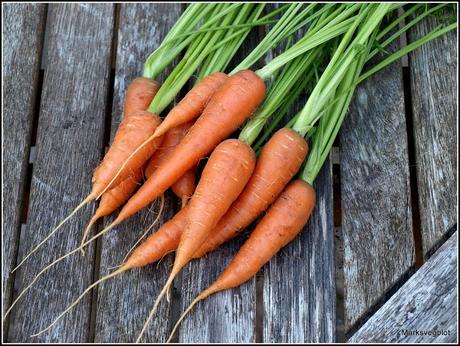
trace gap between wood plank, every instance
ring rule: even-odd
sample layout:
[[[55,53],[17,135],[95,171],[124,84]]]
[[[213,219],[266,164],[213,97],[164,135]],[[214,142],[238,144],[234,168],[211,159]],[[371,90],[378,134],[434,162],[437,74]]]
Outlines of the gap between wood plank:
[[[420,212],[418,204],[419,198],[417,179],[415,143],[412,107],[412,97],[410,81],[410,70],[408,66],[403,67],[403,89],[405,105],[406,124],[408,143],[409,176],[410,178],[410,192],[412,212],[412,222],[413,226],[412,228],[414,241],[415,255],[415,268],[418,269],[423,265],[423,249]]]
[[[414,267],[411,267],[396,283],[393,287],[389,290],[367,311],[350,329],[346,335],[346,339],[349,340],[362,327],[398,290],[414,275],[416,271]],[[442,239],[433,251],[432,255],[446,242],[450,239],[450,238],[457,230],[457,224],[456,224],[447,231]],[[430,258],[428,256],[427,260]]]
[[[256,293],[255,298],[256,302],[255,303],[255,343],[263,343],[263,324],[264,312],[263,303],[264,305],[263,298],[264,277],[263,273],[257,273],[255,283]]]
[[[336,283],[336,342],[345,342],[345,315],[344,292],[344,278],[343,265],[344,261],[343,244],[343,239],[341,229],[341,190],[340,167],[340,158],[337,154],[337,162],[332,164],[333,204],[334,238],[335,277]],[[335,147],[339,153],[339,141],[336,140]]]
[[[408,150],[409,172],[410,193],[412,212],[412,229],[414,241],[415,259],[415,267],[416,269],[420,268],[423,263],[423,249],[420,212],[418,203],[419,197],[417,180],[416,163],[415,138],[414,133],[412,105],[412,95],[410,77],[409,59],[408,55],[404,55],[401,59],[403,82],[403,90],[405,110]],[[399,38],[400,47],[403,48],[407,46],[407,34],[405,31]],[[406,19],[397,25],[401,30],[406,23]],[[398,11],[398,15],[402,15],[404,11],[401,7]]]

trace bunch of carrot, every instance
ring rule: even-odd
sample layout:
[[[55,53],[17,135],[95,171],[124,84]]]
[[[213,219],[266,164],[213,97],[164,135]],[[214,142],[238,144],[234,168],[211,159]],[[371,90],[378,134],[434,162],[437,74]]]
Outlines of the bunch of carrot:
[[[331,148],[347,110],[357,84],[404,54],[456,27],[456,23],[440,28],[390,56],[363,74],[364,63],[422,18],[442,8],[426,9],[416,5],[407,10],[407,15],[422,10],[421,15],[394,33],[389,35],[405,17],[401,17],[386,25],[381,25],[384,17],[401,8],[403,4],[310,4],[303,9],[299,3],[281,7],[284,13],[260,44],[229,74],[222,73],[252,25],[274,17],[270,15],[258,20],[263,6],[221,4],[209,9],[203,5],[213,19],[201,24],[201,29],[182,36],[173,29],[158,50],[163,53],[180,46],[169,42],[182,39],[183,48],[188,47],[183,60],[160,88],[150,79],[143,78],[133,82],[126,94],[125,117],[105,158],[94,174],[92,191],[82,204],[102,196],[99,209],[90,222],[111,213],[119,206],[124,205],[113,223],[90,240],[83,238],[81,246],[60,258],[41,271],[17,299],[51,266],[79,250],[155,200],[171,187],[182,200],[183,207],[173,218],[145,240],[117,270],[94,283],[47,328],[40,333],[46,331],[96,285],[125,271],[155,262],[170,252],[176,251],[174,265],[163,289],[157,299],[137,340],[140,341],[160,301],[176,276],[192,259],[201,257],[235,236],[267,209],[266,213],[232,261],[214,283],[197,297],[179,320],[172,332],[196,303],[217,292],[240,285],[249,279],[283,247],[297,235],[307,222],[315,206],[315,191],[312,185]],[[197,83],[163,120],[158,117],[200,64],[202,64]],[[275,130],[301,91],[306,89],[310,94],[303,109],[281,128]],[[256,72],[248,69],[271,48],[288,39],[285,51]],[[210,154],[199,181],[195,182],[195,171],[198,161]],[[144,75],[154,69],[152,62],[163,55],[156,52],[147,61]],[[292,34],[304,26],[309,26],[301,37],[292,45]],[[236,140],[227,138],[252,116]],[[308,155],[308,138],[312,148],[299,179],[294,179]],[[144,169],[147,179],[131,197],[141,180]],[[265,80],[272,80],[267,91]],[[262,130],[271,117],[270,127]]]

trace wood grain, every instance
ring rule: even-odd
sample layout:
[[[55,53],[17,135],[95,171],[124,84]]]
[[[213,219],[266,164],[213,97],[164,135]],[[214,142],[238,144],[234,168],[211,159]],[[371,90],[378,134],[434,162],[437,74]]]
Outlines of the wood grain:
[[[169,273],[172,258],[169,256],[159,263],[126,273],[105,283],[98,291],[98,308],[96,314],[95,342],[134,342],[141,330],[151,308]],[[119,22],[112,121],[111,133],[113,137],[122,117],[124,94],[129,83],[142,73],[143,63],[150,53],[155,50],[181,13],[181,4],[121,4]],[[155,203],[150,212],[142,211],[123,223],[103,238],[101,254],[100,277],[113,271],[113,268],[121,263],[126,253],[154,219],[159,209],[159,202]],[[152,321],[144,337],[143,342],[155,342],[164,341],[168,334],[169,320],[163,316],[169,316],[169,305],[164,300]],[[176,213],[178,200],[167,192],[165,210],[156,229]],[[113,217],[104,219],[105,227],[112,222]]]
[[[97,166],[102,150],[105,112],[107,96],[113,20],[113,4],[51,4],[48,11],[50,33],[36,145],[36,158],[34,163],[31,190],[31,197],[27,227],[20,237],[19,258],[23,258],[33,247],[89,193],[92,170]],[[12,313],[8,339],[13,342],[81,342],[88,341],[90,302],[89,297],[51,330],[35,339],[29,336],[48,325],[77,294],[91,282],[93,267],[93,247],[90,246],[86,259],[75,255],[46,273]],[[75,248],[79,243],[87,217],[93,209],[93,205],[85,208],[75,217],[34,256],[16,275],[15,287],[17,295],[39,270],[55,258]]]
[[[413,241],[406,126],[402,80],[402,69],[399,60],[366,80],[356,89],[354,97],[340,134],[342,231],[344,247],[344,284],[345,327],[347,332],[394,283],[414,265],[414,246]]]
[[[236,288],[217,293],[200,303],[183,322],[179,331],[179,342],[184,343],[223,342],[234,343],[255,342],[255,280],[251,279],[246,283]],[[218,251],[213,252],[198,260],[193,261],[189,266],[184,269],[179,289],[181,293],[181,314],[197,295],[211,284],[226,267],[241,245],[243,239],[236,239],[220,247]]]
[[[416,166],[423,251],[425,259],[443,242],[447,232],[457,221],[457,152],[456,148],[457,138],[456,124],[457,116],[457,32],[453,30],[447,34],[428,43],[409,55],[410,61],[410,75],[416,159]],[[425,35],[439,25],[441,21],[433,16],[416,25],[409,33],[409,43]]]
[[[437,251],[377,312],[349,339],[349,343],[455,343],[457,339],[457,251],[458,235],[456,231]],[[430,336],[416,333],[431,332]]]
[[[300,343],[335,342],[335,302],[336,298],[335,283],[335,270],[332,189],[332,165],[329,158],[325,163],[314,185],[317,193],[317,203],[308,223],[303,229],[301,234],[277,254],[266,266],[264,272],[263,304],[264,308],[263,317],[263,341],[267,343]]]
[[[3,8],[3,37],[4,41],[3,62],[3,124],[4,128],[3,151],[4,176],[3,187],[4,191],[2,264],[3,304],[3,314],[11,303],[13,277],[10,273],[16,261],[17,249],[21,224],[21,214],[24,202],[23,195],[27,176],[27,171],[36,100],[38,96],[38,88],[40,64],[40,56],[43,42],[46,7],[44,4],[23,4],[7,3]],[[4,321],[4,329],[8,326]]]

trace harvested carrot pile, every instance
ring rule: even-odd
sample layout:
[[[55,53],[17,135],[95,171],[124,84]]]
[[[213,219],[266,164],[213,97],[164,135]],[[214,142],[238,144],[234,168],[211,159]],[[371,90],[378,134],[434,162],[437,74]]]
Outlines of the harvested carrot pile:
[[[90,286],[46,328],[35,335],[47,332],[96,286],[129,270],[153,264],[173,252],[174,264],[161,292],[155,301],[144,303],[153,306],[148,316],[138,316],[146,321],[136,341],[141,341],[162,298],[167,295],[174,279],[190,262],[220,248],[222,244],[239,235],[258,219],[248,237],[227,267],[215,273],[215,282],[198,295],[177,322],[168,340],[172,338],[182,320],[199,307],[197,303],[218,292],[239,286],[251,278],[301,232],[315,209],[316,197],[314,182],[328,156],[343,122],[357,85],[384,67],[424,44],[456,28],[457,22],[436,29],[376,63],[373,58],[423,18],[441,11],[445,5],[430,6],[396,3],[288,4],[270,12],[264,4],[190,4],[158,48],[147,59],[141,76],[133,80],[125,92],[124,116],[108,151],[88,181],[89,195],[19,263],[18,267],[32,260],[34,252],[47,244],[47,240],[59,231],[64,231],[66,222],[88,203],[99,202],[95,215],[77,216],[88,218],[88,226],[82,233],[81,245],[58,258],[32,279],[6,312],[5,317],[35,282],[57,263],[74,254],[83,253],[86,246],[159,199],[163,201],[165,192],[171,188],[181,202],[181,210],[160,227],[156,227],[157,217],[119,267]],[[267,26],[266,36],[240,61],[232,61],[251,30]],[[118,215],[111,224],[91,238],[95,221],[112,214]],[[160,83],[159,76],[175,59],[179,61],[169,75]],[[169,110],[168,108],[184,89],[183,98]],[[295,102],[305,105],[299,112],[292,111]],[[275,48],[281,52],[270,60]],[[257,69],[263,57],[267,62]]]

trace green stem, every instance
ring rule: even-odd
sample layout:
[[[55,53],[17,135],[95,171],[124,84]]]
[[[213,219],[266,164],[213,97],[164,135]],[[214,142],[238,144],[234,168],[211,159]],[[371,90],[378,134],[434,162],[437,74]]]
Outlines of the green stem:
[[[301,8],[302,4],[292,4],[269,32],[265,36],[255,49],[253,49],[249,55],[237,66],[230,72],[230,76],[231,75],[241,70],[247,69],[260,59],[264,54],[278,42],[283,38],[283,30],[287,25],[289,23],[295,21],[296,15]]]
[[[370,5],[359,14],[355,22],[349,29],[334,55],[309,98],[301,113],[293,127],[301,136],[305,136],[307,132],[311,129],[316,121],[320,118],[323,113],[323,108],[331,97],[349,67],[357,56],[363,52],[363,47],[369,37],[381,21],[390,8],[392,4],[380,4],[376,7]],[[344,49],[359,26],[360,27],[356,36],[346,50]]]
[[[429,34],[411,43],[405,47],[399,50],[376,65],[365,73],[357,80],[356,84],[358,84],[371,75],[375,73],[391,63],[426,43],[434,39],[443,35],[449,31],[457,28],[457,22],[455,22],[442,29],[437,29]]]
[[[208,55],[201,68],[195,83],[198,83],[201,79],[210,74],[217,71],[224,71],[232,58],[245,39],[256,20],[262,12],[266,4],[261,4],[250,14],[251,7],[240,11],[234,23],[238,23],[247,21],[252,25],[244,30],[238,30],[239,34],[234,38],[224,45],[221,46]],[[235,29],[231,29],[226,32],[225,38],[232,37],[235,33]]]
[[[194,36],[192,35],[185,37],[186,39],[182,41],[177,41],[177,36],[185,31],[189,28],[193,28],[214,9],[217,5],[192,4],[184,12],[179,19],[171,29],[163,40],[161,44],[147,59],[144,65],[143,76],[147,78],[155,79],[174,58],[190,43]]]
[[[161,87],[148,109],[148,111],[155,114],[159,114],[168,106],[193,73],[198,67],[209,52],[209,48],[205,47],[212,47],[217,40],[224,34],[224,31],[220,31],[215,33],[211,32],[200,34],[203,39],[194,41],[184,57],[175,69],[168,77]],[[232,11],[227,14],[222,21],[222,25],[229,25],[236,16],[236,11]],[[214,13],[218,11],[218,8]]]
[[[314,69],[310,68],[319,57],[321,50],[317,49],[295,59],[288,63],[281,73],[271,84],[264,102],[253,117],[246,123],[240,134],[239,139],[251,145],[259,135],[270,116],[276,112],[278,117],[282,116],[284,113],[279,111],[285,102],[291,105],[314,75]],[[264,131],[264,133],[270,132],[275,128],[271,126],[268,130]],[[296,82],[302,78],[303,83],[300,83],[300,87]],[[275,126],[280,121],[271,121]],[[310,72],[306,73],[309,69]]]
[[[316,130],[313,136],[313,144],[306,164],[301,176],[302,179],[311,184],[312,184],[327,158],[347,112],[356,86],[365,79],[401,57],[416,49],[426,43],[441,36],[457,27],[457,23],[455,22],[442,29],[435,29],[423,37],[396,52],[360,76],[361,71],[366,61],[370,59],[371,54],[370,51],[376,38],[383,37],[376,30],[367,45],[366,54],[361,56],[358,61],[353,62],[349,69],[337,88],[337,94],[325,109],[328,113],[322,117]]]

